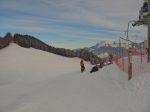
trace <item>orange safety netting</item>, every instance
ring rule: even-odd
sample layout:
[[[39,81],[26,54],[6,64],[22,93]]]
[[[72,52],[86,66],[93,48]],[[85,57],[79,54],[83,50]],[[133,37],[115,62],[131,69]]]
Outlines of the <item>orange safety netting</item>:
[[[141,72],[142,72],[143,66],[147,61],[147,54],[145,50],[132,49],[130,59],[131,64],[132,62],[132,74],[135,75],[133,74],[137,74]],[[115,62],[116,64],[123,72],[128,73],[129,59],[127,56],[126,58],[124,53],[125,49],[123,47],[121,51],[121,55],[120,57],[117,55],[115,55]]]

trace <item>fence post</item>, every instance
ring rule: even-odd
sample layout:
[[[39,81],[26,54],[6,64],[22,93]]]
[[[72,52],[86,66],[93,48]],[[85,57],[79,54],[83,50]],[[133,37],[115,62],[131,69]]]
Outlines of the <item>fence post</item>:
[[[141,56],[141,65],[142,63],[142,47],[140,45],[140,50],[141,54],[140,52]]]
[[[124,48],[122,48],[122,68],[124,72]]]
[[[131,63],[132,50],[130,47],[128,50],[128,80],[131,80],[132,76],[132,61]]]

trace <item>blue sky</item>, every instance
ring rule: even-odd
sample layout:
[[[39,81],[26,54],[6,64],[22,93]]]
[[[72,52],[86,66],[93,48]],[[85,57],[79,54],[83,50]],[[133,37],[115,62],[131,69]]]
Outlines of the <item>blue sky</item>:
[[[138,14],[139,10],[142,6],[143,0],[0,0],[0,36],[4,36],[6,32],[25,34],[31,35],[35,37],[40,39],[45,42],[56,47],[61,47],[75,49],[73,48],[78,48],[91,46],[102,40],[108,40],[117,41],[120,36],[124,36],[124,32],[127,28],[128,21],[133,20],[138,20]],[[129,37],[133,41],[136,36],[138,41],[141,41],[147,38],[147,30],[146,26],[142,26],[138,27],[130,27]]]

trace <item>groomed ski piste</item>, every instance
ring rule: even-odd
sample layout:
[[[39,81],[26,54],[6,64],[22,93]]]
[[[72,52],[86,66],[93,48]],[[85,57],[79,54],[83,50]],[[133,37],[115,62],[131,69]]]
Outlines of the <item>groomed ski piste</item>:
[[[31,48],[23,48],[13,43],[6,48],[0,50],[0,112],[150,112],[150,63],[145,64],[142,73],[134,76],[129,82],[128,77],[126,73],[123,72],[114,64],[106,66],[98,71],[91,74],[89,73],[92,67],[91,63],[85,62],[86,71],[82,73],[80,71],[79,58],[68,58],[39,50]]]

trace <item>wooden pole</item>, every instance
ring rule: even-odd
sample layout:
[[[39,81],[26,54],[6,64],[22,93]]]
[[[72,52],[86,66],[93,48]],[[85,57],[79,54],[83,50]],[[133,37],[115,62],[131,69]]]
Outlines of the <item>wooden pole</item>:
[[[130,47],[128,50],[128,80],[131,80],[132,76],[132,66],[131,57],[132,55],[131,54],[132,52]]]

